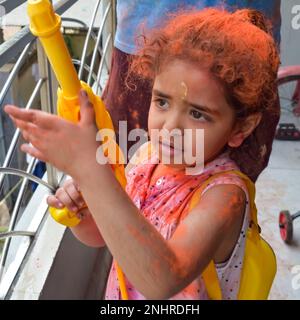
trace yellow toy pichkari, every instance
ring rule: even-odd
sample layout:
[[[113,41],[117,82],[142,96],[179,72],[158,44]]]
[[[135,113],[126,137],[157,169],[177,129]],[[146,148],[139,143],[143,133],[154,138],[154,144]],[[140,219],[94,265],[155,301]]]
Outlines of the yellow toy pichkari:
[[[113,125],[110,116],[105,107],[103,102],[100,97],[95,95],[90,87],[84,82],[79,80],[77,73],[62,35],[60,31],[61,23],[61,19],[59,15],[55,14],[51,3],[47,0],[29,0],[27,9],[30,20],[30,29],[33,34],[39,38],[59,83],[60,87],[57,94],[58,98],[57,105],[58,115],[65,119],[75,122],[79,121],[80,110],[78,96],[81,87],[87,92],[90,101],[94,107],[97,127],[100,129],[109,129],[113,130]],[[108,150],[110,147],[115,148],[117,164],[112,165],[116,178],[124,188],[126,181],[124,167],[122,164],[123,160],[117,161],[124,158],[119,147],[112,138],[105,143],[107,148],[104,151],[105,155],[109,155]],[[73,227],[80,222],[74,213],[70,213],[65,209],[56,209],[52,208],[51,213],[56,221],[69,227]]]

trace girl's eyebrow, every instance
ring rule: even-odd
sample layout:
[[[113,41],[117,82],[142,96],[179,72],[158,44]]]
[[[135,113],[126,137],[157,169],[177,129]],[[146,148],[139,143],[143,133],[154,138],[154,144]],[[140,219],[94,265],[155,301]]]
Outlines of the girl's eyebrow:
[[[205,106],[195,104],[186,100],[187,99],[183,99],[184,102],[189,105],[201,111],[203,111],[209,114],[217,116],[220,116],[220,112],[219,111],[215,109],[211,109]],[[171,96],[160,91],[156,89],[153,89],[153,94],[157,96],[169,99],[173,98]]]
[[[201,111],[203,111],[214,116],[220,116],[220,112],[219,111],[215,109],[211,109],[207,107],[200,105],[195,104],[187,101],[185,100],[184,100],[186,104],[187,104]]]
[[[157,96],[159,96],[165,98],[171,99],[172,98],[171,96],[160,91],[156,89],[153,89],[153,94]]]

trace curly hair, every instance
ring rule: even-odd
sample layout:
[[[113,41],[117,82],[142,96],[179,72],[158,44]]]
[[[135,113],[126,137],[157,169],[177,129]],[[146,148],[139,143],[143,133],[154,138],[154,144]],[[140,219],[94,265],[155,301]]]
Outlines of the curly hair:
[[[269,116],[278,116],[279,111],[276,107],[277,91],[277,73],[280,61],[277,47],[271,33],[271,24],[258,10],[246,9],[238,10],[232,13],[222,9],[209,8],[199,11],[183,11],[176,14],[161,28],[151,33],[149,37],[144,37],[144,44],[138,55],[132,59],[127,80],[129,84],[132,74],[140,80],[144,79],[153,82],[156,75],[160,73],[165,64],[173,59],[186,60],[193,62],[201,68],[209,70],[224,88],[226,99],[235,112],[235,120],[241,124],[250,115],[258,112],[262,113],[262,121],[239,148],[231,148],[227,146],[229,150],[230,157],[235,160],[242,170],[255,181],[258,172],[245,172],[243,165],[244,158],[242,154],[246,155],[248,162],[252,160],[256,165],[261,153],[261,146],[258,140],[260,127],[264,126],[263,121],[267,121]]]

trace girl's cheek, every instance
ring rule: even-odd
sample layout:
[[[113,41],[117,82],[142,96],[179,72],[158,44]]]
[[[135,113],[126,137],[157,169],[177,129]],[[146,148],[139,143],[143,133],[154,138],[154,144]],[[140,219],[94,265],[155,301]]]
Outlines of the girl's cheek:
[[[152,106],[151,106],[149,111],[148,120],[148,125],[149,135],[151,129],[161,129],[161,123],[164,121],[159,113],[160,112],[155,111],[155,108]]]
[[[153,111],[152,102],[149,109],[148,118],[148,128],[150,131],[151,126],[152,128],[153,118]]]

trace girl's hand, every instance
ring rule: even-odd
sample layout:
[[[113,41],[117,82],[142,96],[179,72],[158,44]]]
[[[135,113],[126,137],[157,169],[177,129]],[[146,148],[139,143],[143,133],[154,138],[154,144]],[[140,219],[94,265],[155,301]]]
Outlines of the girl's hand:
[[[26,110],[10,105],[6,105],[4,109],[9,115],[14,122],[16,126],[20,129],[25,140],[31,144],[22,144],[21,150],[45,162],[48,162],[60,170],[75,178],[80,173],[80,169],[84,165],[88,166],[91,161],[96,161],[96,156],[97,146],[96,137],[97,129],[95,123],[95,118],[93,106],[89,101],[85,91],[81,90],[79,95],[80,111],[80,119],[79,123],[75,124],[59,117],[48,113],[36,110]]]
[[[68,179],[56,192],[55,195],[48,196],[47,201],[48,205],[55,208],[60,209],[67,207],[68,211],[74,212],[81,221],[79,224],[71,228],[71,230],[75,237],[83,243],[88,246],[95,247],[102,247],[106,245],[98,228],[92,216],[90,211],[86,205],[84,199],[81,194],[78,184],[72,179]]]
[[[55,194],[48,196],[47,200],[47,204],[52,207],[59,209],[66,207],[70,211],[78,214],[79,218],[83,218],[83,212],[85,216],[88,210],[86,206],[85,201],[83,197],[80,192],[78,184],[71,178],[64,183],[62,187],[58,188]]]

